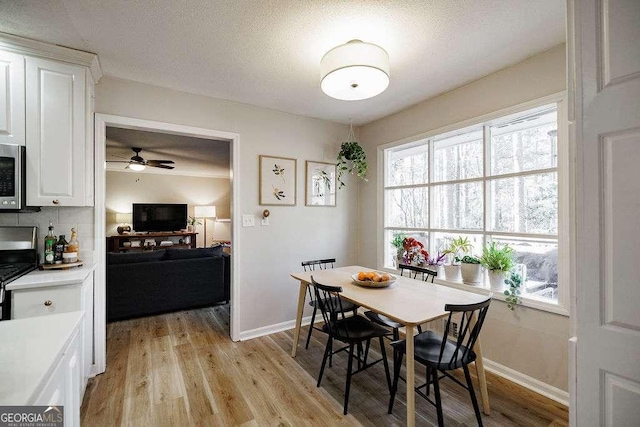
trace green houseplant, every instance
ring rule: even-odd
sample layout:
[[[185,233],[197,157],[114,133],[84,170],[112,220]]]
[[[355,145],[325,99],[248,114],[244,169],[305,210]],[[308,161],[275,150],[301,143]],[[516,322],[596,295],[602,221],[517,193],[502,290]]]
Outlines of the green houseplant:
[[[515,272],[511,272],[510,276],[503,282],[508,286],[508,289],[504,290],[505,300],[509,309],[513,311],[517,305],[521,302],[521,290],[520,290],[522,279],[521,275]]]
[[[351,125],[347,138],[347,141],[342,143],[337,158],[337,179],[340,189],[346,185],[342,179],[344,173],[356,174],[360,178],[366,181],[367,167],[366,155],[363,149],[357,141]]]
[[[491,289],[500,292],[504,291],[505,279],[508,273],[513,269],[515,264],[513,258],[514,250],[507,244],[500,246],[494,242],[489,245],[484,247],[481,259],[481,263],[488,271]]]
[[[447,249],[443,250],[443,254],[447,256],[449,260],[449,264],[444,265],[445,278],[448,280],[458,282],[462,282],[461,269],[459,261],[461,255],[471,252],[472,246],[468,239],[461,236],[452,239]]]
[[[463,283],[470,285],[479,285],[482,281],[482,267],[481,260],[474,256],[470,255],[466,255],[460,259],[461,265],[461,269],[462,279]]]
[[[396,249],[396,267],[400,263],[399,260],[401,260],[405,250],[403,244],[406,237],[404,233],[399,232],[397,233],[393,233],[393,237],[390,242],[392,246]]]
[[[196,225],[202,225],[201,221],[196,218],[197,217],[189,216],[187,220],[188,227],[187,228],[188,232],[193,232],[195,228]]]

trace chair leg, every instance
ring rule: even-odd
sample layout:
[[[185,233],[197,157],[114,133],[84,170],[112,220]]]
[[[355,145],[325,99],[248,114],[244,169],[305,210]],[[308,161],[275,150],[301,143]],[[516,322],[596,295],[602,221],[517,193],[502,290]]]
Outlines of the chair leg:
[[[363,343],[359,342],[357,344],[357,363],[358,369],[359,371],[362,367],[361,365],[362,359],[361,359],[363,351],[362,348],[362,344]]]
[[[308,349],[312,333],[314,326],[315,318],[317,311],[317,307],[314,306],[311,321],[307,338],[306,342],[305,349]]]
[[[383,361],[388,388],[391,394],[392,385],[389,370],[388,361],[386,355],[386,351],[383,337],[379,337],[379,341],[381,349],[381,353]]]
[[[333,341],[330,337],[330,342],[329,359],[329,366],[331,369],[332,365],[333,349]]]
[[[332,340],[331,336],[328,336],[328,340],[326,345],[322,363],[318,379],[317,386],[318,387],[320,387],[321,382],[326,363],[328,357],[331,351],[332,344]]]
[[[483,426],[482,419],[475,393],[469,371],[468,366],[464,364],[463,368],[469,391],[478,424],[481,427]]]
[[[364,354],[363,361],[363,362],[366,367],[367,363],[368,355],[370,347],[370,345],[371,339],[367,340]]]
[[[438,370],[433,367],[432,371],[434,386],[434,392],[435,396],[437,413],[438,423],[439,427],[441,427],[444,425],[443,416],[441,397],[440,392],[438,374]]]
[[[388,410],[388,413],[391,414],[392,412],[394,402],[398,384],[402,362],[403,357],[403,353],[394,349],[394,376],[391,393]]]
[[[343,414],[347,416],[348,403],[350,388],[353,364],[353,360],[354,344],[352,343],[350,344],[349,353],[348,366],[346,383],[344,401],[344,407]]]
[[[429,366],[426,366],[426,395],[429,396],[430,392],[430,388],[431,380],[430,375],[431,377],[431,371]]]

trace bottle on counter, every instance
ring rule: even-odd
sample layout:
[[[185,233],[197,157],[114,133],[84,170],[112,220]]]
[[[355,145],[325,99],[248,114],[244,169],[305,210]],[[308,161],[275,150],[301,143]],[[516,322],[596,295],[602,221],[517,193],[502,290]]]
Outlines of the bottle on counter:
[[[63,253],[63,263],[67,264],[70,263],[74,263],[78,261],[78,257],[79,245],[77,238],[77,233],[74,227],[71,230],[71,237]]]
[[[56,236],[52,233],[54,228],[51,221],[48,228],[48,233],[45,237],[44,244],[45,242],[44,257],[44,264],[54,264],[55,260],[55,246],[57,242]]]
[[[68,245],[68,242],[66,240],[65,235],[60,235],[55,246],[55,264],[62,264],[63,262],[63,254],[65,250],[66,245]]]

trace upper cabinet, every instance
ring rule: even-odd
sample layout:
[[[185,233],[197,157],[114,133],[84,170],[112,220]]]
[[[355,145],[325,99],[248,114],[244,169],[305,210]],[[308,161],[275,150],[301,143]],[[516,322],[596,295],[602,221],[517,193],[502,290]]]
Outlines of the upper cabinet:
[[[23,56],[8,52],[0,51],[0,143],[4,143],[20,145],[25,145],[25,97],[24,66],[25,60]]]
[[[27,206],[84,206],[86,202],[85,184],[86,180],[86,163],[85,152],[87,143],[86,138],[85,67],[62,63],[46,59],[26,57],[26,154]]]
[[[0,143],[26,145],[26,205],[31,206],[93,206],[94,201],[93,114],[93,86],[101,77],[97,56],[93,54],[0,33]]]

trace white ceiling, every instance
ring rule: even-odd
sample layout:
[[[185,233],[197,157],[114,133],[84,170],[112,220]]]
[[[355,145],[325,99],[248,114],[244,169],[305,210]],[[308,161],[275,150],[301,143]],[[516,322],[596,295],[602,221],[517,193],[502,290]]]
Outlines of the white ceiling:
[[[560,0],[434,0],[430,1],[366,0],[239,0],[233,1],[211,0],[169,1],[147,0],[60,0],[28,1],[0,0],[0,31],[60,44],[97,53],[106,75],[343,123],[364,124],[465,84],[563,43],[565,39],[565,2]],[[381,45],[390,55],[391,83],[384,93],[372,99],[360,101],[340,101],[329,98],[320,91],[318,63],[327,50],[352,39],[359,39]]]
[[[149,173],[226,178],[230,178],[230,147],[227,141],[216,141],[183,136],[117,128],[107,127],[106,140],[106,160],[127,161],[135,154],[130,147],[142,148],[140,156],[147,160],[174,160],[174,169],[170,170],[151,167],[147,167],[143,172],[134,172],[127,168],[127,164],[107,162],[107,170],[120,171],[135,173]]]

